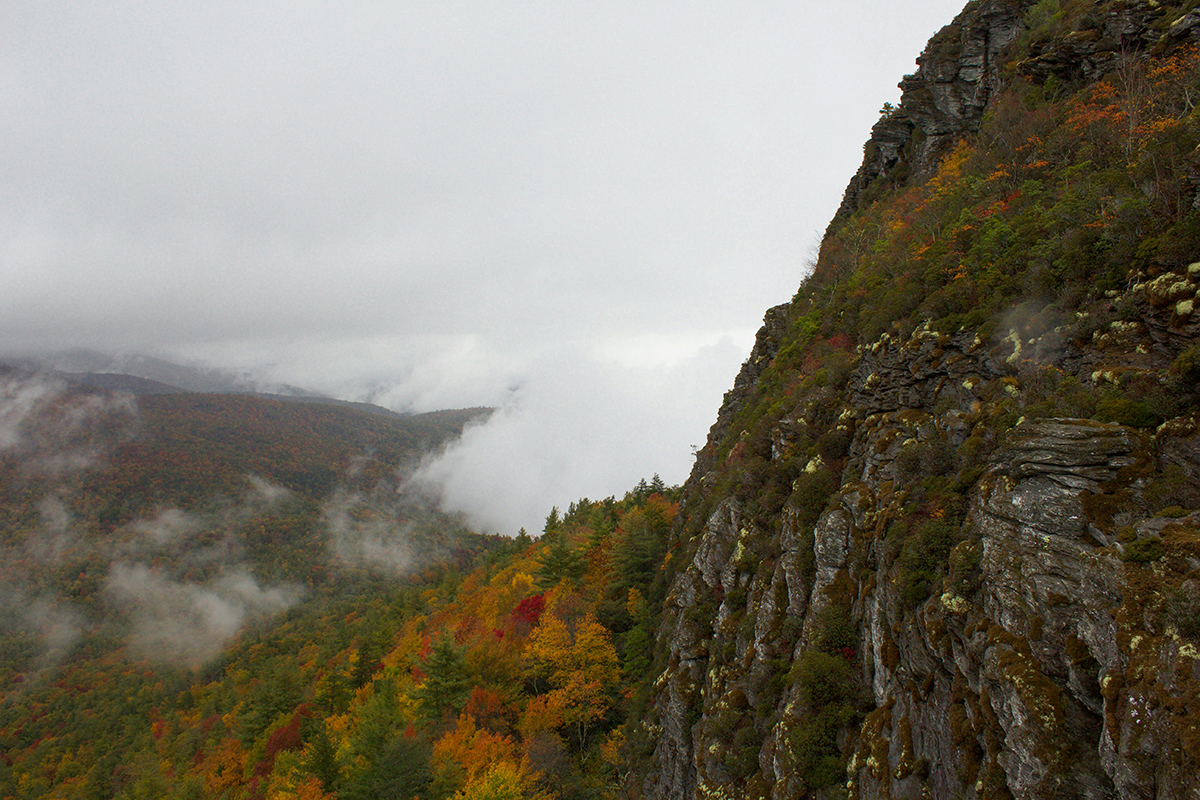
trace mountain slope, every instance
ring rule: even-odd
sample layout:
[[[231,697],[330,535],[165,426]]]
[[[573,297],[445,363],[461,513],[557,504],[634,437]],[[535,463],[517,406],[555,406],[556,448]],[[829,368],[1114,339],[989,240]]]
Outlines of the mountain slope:
[[[1085,798],[1196,796],[1200,755],[1200,261],[1200,56],[1195,3],[975,0],[928,44],[898,106],[882,117],[824,239],[818,263],[790,303],[772,308],[682,491],[649,482],[625,496],[550,510],[543,537],[502,543],[472,535],[401,491],[396,469],[430,445],[457,434],[475,412],[396,419],[246,396],[164,395],[134,399],[0,372],[1,597],[15,613],[0,630],[0,795],[114,797],[738,798],[846,797]]]
[[[401,491],[404,472],[487,410],[477,409],[392,418],[339,406],[300,404],[240,395],[161,394],[136,398],[73,385],[60,377],[0,369],[0,600],[6,612],[0,623],[0,796],[65,796],[125,796],[136,789],[125,779],[152,749],[152,723],[187,687],[243,637],[288,619],[322,620],[347,638],[379,624],[370,614],[395,619],[390,602],[412,602],[421,585],[506,544],[498,538],[475,535],[424,499]]]
[[[668,566],[674,577],[662,611],[650,713],[639,731],[649,797],[1184,797],[1200,791],[1194,764],[1200,762],[1200,440],[1196,298],[1200,281],[1200,218],[1197,208],[1200,68],[1195,42],[1200,12],[1160,3],[981,0],[932,38],[898,105],[877,124],[812,272],[790,304],[772,309],[686,484]]]

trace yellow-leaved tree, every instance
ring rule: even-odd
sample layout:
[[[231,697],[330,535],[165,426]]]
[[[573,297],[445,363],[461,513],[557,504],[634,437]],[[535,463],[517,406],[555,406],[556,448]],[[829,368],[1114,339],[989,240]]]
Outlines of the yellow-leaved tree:
[[[620,680],[619,660],[608,630],[596,620],[594,614],[588,613],[583,619],[576,622],[572,631],[566,622],[555,614],[544,614],[531,637],[528,651],[538,674],[546,680],[552,689],[530,700],[522,721],[522,734],[527,741],[542,731],[570,726],[583,749],[591,725],[608,711],[612,702],[611,692]]]
[[[506,761],[495,764],[480,779],[470,783],[454,795],[453,800],[553,800],[554,796],[537,785],[536,774],[532,772],[523,764],[519,765]]]

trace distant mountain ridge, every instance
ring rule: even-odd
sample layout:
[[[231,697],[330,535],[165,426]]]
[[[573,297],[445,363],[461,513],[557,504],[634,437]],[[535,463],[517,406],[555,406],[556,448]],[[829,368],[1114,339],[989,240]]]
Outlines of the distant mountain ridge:
[[[454,439],[484,411],[480,409],[386,416],[339,405],[290,402],[248,394],[184,392],[115,375],[120,386],[155,390],[138,396],[68,381],[60,374],[0,366],[0,734],[0,797],[133,797],[128,771],[145,748],[164,734],[159,712],[172,715],[182,686],[220,680],[227,648],[243,643],[254,655],[245,674],[249,691],[277,676],[255,645],[255,636],[301,619],[300,633],[362,664],[316,659],[336,691],[321,698],[340,703],[375,672],[385,649],[382,623],[421,602],[422,589],[508,545],[504,537],[474,534],[406,481],[422,459]],[[183,757],[167,783],[137,790],[144,797],[263,797],[262,792],[229,793],[203,779],[218,757],[205,761],[203,744],[196,739],[173,752]],[[264,733],[280,713],[242,708],[244,739]],[[295,688],[300,659],[294,651],[276,661]],[[214,751],[240,746],[221,723],[214,733]],[[193,728],[202,737],[219,718],[205,711]],[[222,771],[240,785],[245,782],[240,757]],[[73,765],[45,776],[44,766],[66,756]],[[192,771],[188,792],[175,793],[183,769]]]
[[[71,374],[125,374],[189,392],[242,393],[268,390],[280,394],[312,394],[296,387],[278,386],[267,387],[247,375],[199,364],[185,365],[145,353],[127,352],[112,355],[89,349],[78,348],[55,352],[36,354],[14,354],[2,359],[15,366]]]
[[[157,381],[122,373],[52,373],[63,377],[71,382],[106,391],[126,393],[138,396],[142,395],[173,394],[182,393],[187,390]]]
[[[264,383],[247,375],[202,365],[183,365],[159,357],[137,353],[110,355],[87,349],[73,349],[45,355],[14,355],[0,358],[0,362],[16,367],[55,374],[71,382],[94,388],[131,394],[136,396],[185,393],[239,394],[292,402],[345,406],[378,415],[399,417],[410,416],[412,412],[400,412],[368,402],[345,400],[315,393],[300,387],[284,384]]]

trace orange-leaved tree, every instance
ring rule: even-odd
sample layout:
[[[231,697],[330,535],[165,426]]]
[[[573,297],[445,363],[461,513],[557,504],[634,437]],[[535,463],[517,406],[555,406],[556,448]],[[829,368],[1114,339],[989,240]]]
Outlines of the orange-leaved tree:
[[[472,715],[465,713],[458,718],[456,726],[451,729],[434,744],[431,761],[437,770],[444,775],[460,772],[459,783],[468,788],[495,765],[502,762],[515,763],[518,759],[516,743],[509,737],[478,727]]]

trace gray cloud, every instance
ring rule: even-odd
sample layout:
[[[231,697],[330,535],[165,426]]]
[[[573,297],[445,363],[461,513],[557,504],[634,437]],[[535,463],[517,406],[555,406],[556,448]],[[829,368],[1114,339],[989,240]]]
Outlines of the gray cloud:
[[[110,572],[107,591],[114,600],[128,611],[133,627],[128,641],[135,652],[152,660],[194,666],[211,659],[249,623],[285,610],[299,600],[299,590],[288,586],[263,587],[245,569],[232,569],[207,584],[180,582],[144,564],[115,563]]]
[[[248,475],[247,479],[251,486],[246,498],[248,503],[270,506],[283,502],[292,496],[292,492],[285,487],[275,485],[257,475]]]
[[[0,246],[8,303],[0,338],[10,344],[76,343],[83,334],[115,346],[165,346],[214,341],[248,344],[313,333],[416,336],[577,329],[588,337],[628,325],[642,331],[727,329],[713,314],[736,314],[735,329],[754,324],[764,308],[795,291],[803,250],[830,217],[881,102],[896,98],[895,84],[927,38],[960,4],[948,1],[915,8],[868,2],[816,7],[781,3],[719,4],[383,4],[344,9],[317,4],[103,5],[12,2],[2,13],[5,187],[0,191]],[[845,53],[862,48],[871,58],[847,59]]]
[[[222,498],[205,511],[190,513],[174,507],[159,508],[149,516],[133,520],[126,528],[133,536],[119,535],[102,547],[102,557],[108,560],[136,562],[150,560],[162,554],[170,554],[182,569],[204,569],[216,565],[246,569],[239,563],[243,555],[235,530],[256,516],[265,513],[294,495],[288,489],[274,485],[258,476],[246,475],[248,487],[240,498]],[[206,544],[197,544],[197,535],[207,532],[219,534],[205,537]]]
[[[6,612],[0,620],[0,629],[22,633],[32,637],[38,644],[38,650],[28,668],[34,671],[55,663],[67,655],[83,633],[85,622],[83,615],[68,602],[45,594],[29,592],[26,587],[11,583],[0,583],[0,606]]]
[[[169,508],[160,511],[151,518],[135,520],[129,526],[132,531],[157,546],[169,546],[185,541],[203,528],[203,524],[201,520],[179,509]]]
[[[44,659],[48,661],[57,660],[65,656],[82,635],[84,627],[84,617],[68,603],[43,595],[30,600],[22,605],[21,616],[24,622],[34,628],[40,636],[45,650]]]
[[[129,624],[128,642],[135,653],[160,661],[196,666],[216,655],[245,625],[281,612],[299,600],[301,591],[289,585],[263,586],[251,574],[235,537],[237,527],[287,501],[293,493],[260,477],[247,474],[245,492],[196,514],[173,508],[161,508],[102,541],[80,535],[69,508],[78,472],[99,462],[108,448],[135,430],[137,409],[131,398],[71,390],[64,380],[10,370],[0,372],[0,456],[51,480],[37,485],[46,492],[37,503],[37,524],[11,532],[19,538],[0,547],[0,560],[29,568],[19,579],[0,580],[1,627],[28,641],[26,668],[34,673],[63,659],[90,625]],[[110,564],[105,594],[117,616],[92,621],[68,599],[34,588],[56,583],[46,579],[68,564],[97,559]],[[393,532],[352,525],[358,538],[335,537],[335,544],[355,543],[343,560],[354,563],[390,564],[394,570],[407,556],[405,539]],[[217,576],[202,583],[182,580],[145,562],[166,554],[176,569]],[[200,544],[195,540],[201,532],[217,532]]]
[[[322,516],[328,530],[330,552],[340,564],[367,569],[380,574],[401,575],[407,573],[421,554],[412,538],[413,524],[399,521],[398,506],[395,498],[386,499],[347,492],[339,492],[324,506]]]
[[[26,428],[29,420],[40,410],[44,408],[56,397],[62,393],[63,383],[15,373],[0,377],[0,452],[9,452],[21,449],[28,443],[29,436]]]
[[[52,495],[42,498],[38,505],[39,526],[25,538],[24,545],[26,553],[38,564],[53,564],[59,562],[66,553],[78,544],[77,538],[73,529],[71,514],[59,497]]]
[[[70,391],[65,381],[39,374],[15,371],[0,373],[0,454],[15,458],[24,469],[40,473],[63,476],[91,467],[115,443],[131,434],[137,418],[136,405],[131,397]]]
[[[562,508],[582,497],[600,498],[630,490],[639,478],[658,473],[670,484],[682,482],[691,466],[691,445],[701,445],[724,388],[731,385],[742,353],[730,340],[724,340],[700,350],[695,357],[668,365],[635,365],[599,357],[596,353],[567,349],[548,355],[532,370],[530,378],[496,414],[480,425],[468,429],[460,440],[422,465],[412,482],[438,494],[447,506],[464,511],[481,528],[513,535],[522,527],[536,534],[552,504]]]
[[[836,4],[749,2],[474,3],[463,0],[335,5],[315,3],[95,4],[15,0],[0,7],[0,173],[0,351],[81,345],[194,357],[338,394],[416,410],[488,404],[508,407],[488,436],[519,427],[548,446],[565,438],[565,417],[584,419],[610,452],[581,441],[580,458],[595,463],[642,451],[638,424],[602,413],[555,382],[575,379],[558,356],[576,353],[590,378],[640,383],[640,409],[620,386],[612,410],[645,421],[652,434],[688,420],[687,444],[700,441],[717,408],[719,389],[684,396],[668,381],[641,380],[646,371],[691,369],[695,384],[729,386],[728,361],[703,350],[727,339],[745,356],[765,309],[790,297],[802,278],[804,254],[831,218],[882,103],[899,99],[896,86],[929,36],[956,13],[963,0],[902,4],[865,0]],[[524,505],[529,481],[509,470],[517,484],[490,483],[492,502]],[[677,472],[633,460],[604,469],[631,483],[646,471]],[[583,463],[552,470],[547,462],[521,461],[538,474],[584,474]],[[596,495],[615,487],[582,485],[581,477],[564,490]]]

